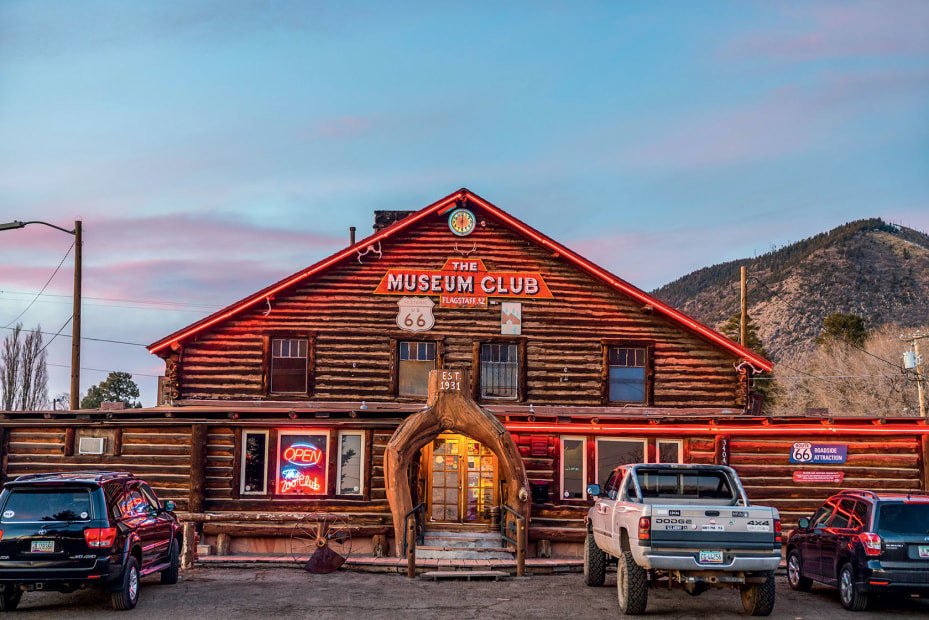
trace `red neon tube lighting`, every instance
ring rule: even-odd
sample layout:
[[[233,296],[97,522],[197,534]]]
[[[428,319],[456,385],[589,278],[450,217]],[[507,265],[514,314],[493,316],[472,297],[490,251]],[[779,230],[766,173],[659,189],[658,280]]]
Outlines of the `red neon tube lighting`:
[[[258,303],[262,300],[298,282],[307,278],[337,262],[351,255],[359,247],[363,247],[377,242],[392,234],[396,230],[410,225],[449,204],[462,198],[464,192],[457,192],[415,215],[397,222],[374,235],[312,266],[268,290],[262,291],[243,301],[226,311],[188,329],[174,337],[150,347],[149,352],[155,353],[170,345],[196,333]]]
[[[672,435],[697,432],[718,435],[730,434],[754,436],[791,434],[803,434],[797,436],[822,435],[922,435],[929,434],[929,427],[913,423],[887,426],[837,424],[809,426],[796,424],[744,426],[709,424],[703,426],[698,424],[688,425],[621,424],[617,425],[571,423],[567,424],[547,424],[511,422],[503,424],[509,432],[577,433],[588,434],[627,434]]]
[[[469,195],[469,199],[479,204],[496,216],[522,232],[542,245],[550,248],[564,255],[578,265],[617,288],[639,300],[655,307],[717,343],[744,356],[756,365],[767,371],[771,371],[773,367],[771,363],[751,351],[740,346],[727,338],[634,287],[622,281],[558,243],[551,240],[506,214],[477,196]]]

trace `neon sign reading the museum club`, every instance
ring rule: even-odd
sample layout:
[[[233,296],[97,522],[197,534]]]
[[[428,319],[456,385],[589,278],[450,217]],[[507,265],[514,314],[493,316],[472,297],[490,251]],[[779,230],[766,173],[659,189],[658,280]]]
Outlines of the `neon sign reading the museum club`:
[[[320,494],[326,492],[327,454],[327,435],[287,433],[282,433],[279,446],[280,464],[277,492],[281,494]]]

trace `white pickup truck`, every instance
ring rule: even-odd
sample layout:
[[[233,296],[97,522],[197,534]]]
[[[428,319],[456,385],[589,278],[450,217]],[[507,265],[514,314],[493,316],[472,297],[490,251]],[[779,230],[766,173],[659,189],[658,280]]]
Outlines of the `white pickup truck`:
[[[781,526],[778,512],[773,508],[751,506],[735,471],[724,465],[637,464],[620,466],[614,470],[604,486],[590,485],[586,491],[596,499],[586,518],[587,534],[585,545],[584,578],[587,586],[603,586],[607,563],[616,562],[618,599],[621,611],[627,614],[643,614],[647,604],[649,586],[663,579],[680,584],[687,594],[698,595],[710,587],[736,587],[740,589],[743,608],[751,615],[770,615],[775,599],[774,571],[781,561]]]

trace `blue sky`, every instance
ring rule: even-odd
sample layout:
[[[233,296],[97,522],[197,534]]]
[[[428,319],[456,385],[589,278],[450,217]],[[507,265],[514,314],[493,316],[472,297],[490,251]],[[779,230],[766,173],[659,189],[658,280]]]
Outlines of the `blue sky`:
[[[877,217],[929,232],[929,3],[920,1],[842,2],[249,2],[242,0],[138,1],[0,1],[0,221],[43,220],[69,228],[80,218],[85,230],[83,336],[146,345],[345,246],[350,225],[368,234],[375,209],[418,209],[464,186],[647,291],[703,266],[759,254],[855,219]],[[34,302],[20,320],[54,334],[70,317],[72,263],[69,255],[41,297],[35,298],[72,243],[68,235],[40,226],[0,232],[0,328]],[[82,345],[82,392],[103,380],[110,369],[132,372],[150,406],[163,363],[139,346],[87,340]],[[69,327],[48,347],[51,396],[69,389]]]

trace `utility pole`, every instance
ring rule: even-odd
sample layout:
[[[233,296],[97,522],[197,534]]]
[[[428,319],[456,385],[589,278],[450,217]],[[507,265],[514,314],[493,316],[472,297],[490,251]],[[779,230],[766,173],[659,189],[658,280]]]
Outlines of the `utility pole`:
[[[742,265],[740,269],[741,275],[741,305],[740,328],[740,345],[747,348],[747,288],[746,267]]]
[[[908,370],[914,370],[918,393],[919,409],[921,417],[927,417],[927,413],[923,389],[923,383],[924,379],[921,370],[921,357],[919,351],[919,340],[925,338],[929,338],[929,335],[921,335],[919,329],[908,337],[901,336],[899,340],[911,340],[913,348],[912,354],[908,355],[909,352],[904,352],[904,373]]]
[[[70,410],[79,410],[80,396],[80,361],[81,327],[81,278],[82,256],[82,221],[78,220],[75,224],[74,232],[75,238],[75,259],[73,305],[72,332],[71,379],[70,390]]]

